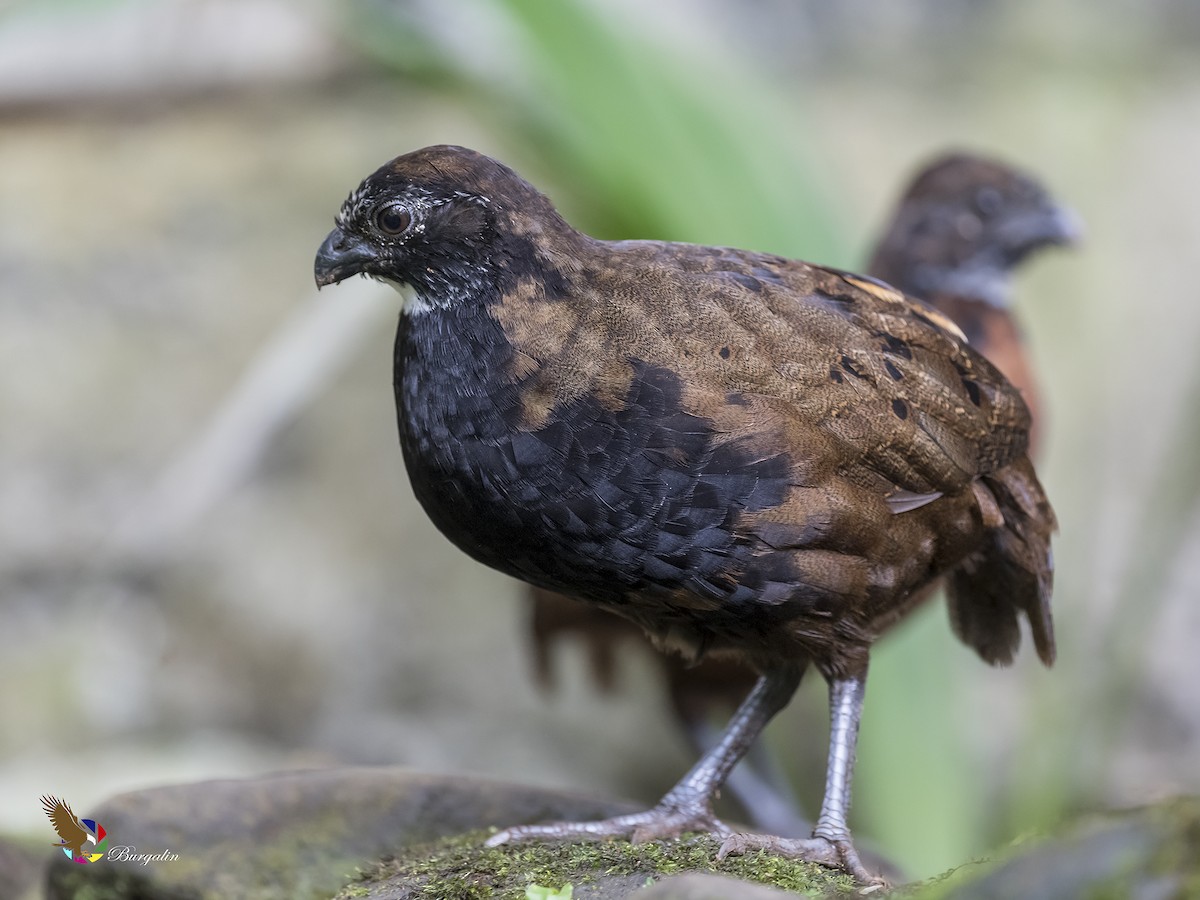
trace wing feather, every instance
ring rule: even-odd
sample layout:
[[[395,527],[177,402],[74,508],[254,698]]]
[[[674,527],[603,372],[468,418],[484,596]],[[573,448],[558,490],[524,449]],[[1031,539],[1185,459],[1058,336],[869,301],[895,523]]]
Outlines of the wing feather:
[[[748,445],[786,419],[794,463],[808,471],[836,467],[839,475],[884,497],[901,490],[915,495],[956,494],[976,479],[1025,455],[1030,415],[1017,390],[941,316],[919,301],[871,279],[776,256],[724,248],[636,241],[605,244],[604,265],[582,270],[575,303],[542,303],[549,325],[528,315],[529,302],[494,311],[515,349],[536,359],[547,402],[540,411],[592,394],[612,406],[623,404],[639,363],[675,372],[682,382],[689,412],[718,423],[719,430]],[[730,407],[725,397],[758,397],[762,402]],[[636,292],[629,289],[628,272],[638,272]]]

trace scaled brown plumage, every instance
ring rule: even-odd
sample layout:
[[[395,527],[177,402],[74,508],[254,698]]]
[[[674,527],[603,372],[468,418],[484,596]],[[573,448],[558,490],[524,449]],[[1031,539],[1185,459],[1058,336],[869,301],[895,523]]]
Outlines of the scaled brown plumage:
[[[871,279],[769,255],[730,249],[645,241],[599,242],[572,229],[540,193],[502,164],[461,147],[432,147],[397,158],[368,178],[347,200],[316,261],[318,285],[364,273],[398,285],[405,299],[394,355],[401,446],[416,496],[439,529],[474,558],[531,583],[609,607],[645,628],[658,642],[694,656],[721,652],[741,658],[763,674],[720,741],[652,811],[599,822],[526,826],[499,833],[493,842],[538,837],[658,836],[703,829],[727,835],[725,853],[753,843],[712,817],[711,797],[769,718],[786,704],[810,662],[829,681],[833,716],[826,794],[813,839],[768,842],[773,849],[848,869],[866,879],[846,826],[851,769],[870,644],[908,610],[925,584],[956,567],[957,632],[991,662],[1007,662],[1019,643],[1018,612],[1027,614],[1040,658],[1051,663],[1054,651],[1049,605],[1052,514],[1026,456],[1029,414],[1017,391],[934,312]],[[1011,592],[1000,597],[989,585],[997,577]]]
[[[971,346],[995,365],[1020,391],[1032,414],[1031,449],[1038,443],[1040,392],[1011,303],[1012,275],[1017,267],[1042,248],[1074,242],[1080,231],[1077,216],[1054,201],[1034,177],[1002,162],[969,152],[944,153],[920,168],[904,188],[870,258],[867,273],[924,300],[952,319],[965,333]],[[568,635],[584,642],[596,679],[605,689],[611,685],[618,643],[641,638],[643,631],[625,620],[552,592],[530,587],[531,635],[540,682],[550,684],[550,645]],[[707,738],[709,717],[715,710],[734,707],[752,688],[756,674],[731,660],[706,660],[691,667],[672,654],[658,654],[658,661],[675,716],[696,746]],[[769,796],[788,787],[766,784],[759,773],[728,783],[759,827],[797,831],[799,818]]]

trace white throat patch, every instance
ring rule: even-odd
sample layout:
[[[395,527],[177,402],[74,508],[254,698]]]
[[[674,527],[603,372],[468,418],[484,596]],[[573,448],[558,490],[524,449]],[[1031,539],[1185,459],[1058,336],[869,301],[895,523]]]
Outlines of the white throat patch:
[[[401,312],[405,314],[416,315],[429,312],[433,307],[417,290],[413,285],[407,283],[387,280],[385,281],[401,295]]]

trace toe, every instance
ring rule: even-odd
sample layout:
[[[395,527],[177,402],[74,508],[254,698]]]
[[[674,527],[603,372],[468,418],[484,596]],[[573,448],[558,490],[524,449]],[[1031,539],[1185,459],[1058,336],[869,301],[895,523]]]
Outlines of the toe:
[[[742,855],[751,850],[763,850],[777,855],[804,860],[847,872],[860,882],[866,884],[883,884],[882,879],[872,874],[863,866],[853,845],[849,840],[834,841],[821,837],[806,839],[788,839],[765,835],[746,833],[737,833],[727,836],[718,852],[718,861],[731,856]]]
[[[754,840],[758,835],[739,833],[734,833],[727,835],[717,853],[717,860],[722,861],[731,856],[740,856],[753,849],[761,849],[762,845]]]
[[[832,846],[836,849],[840,862],[840,866],[858,881],[868,885],[886,885],[886,881],[881,876],[870,873],[862,863],[854,846],[849,840],[835,842]]]

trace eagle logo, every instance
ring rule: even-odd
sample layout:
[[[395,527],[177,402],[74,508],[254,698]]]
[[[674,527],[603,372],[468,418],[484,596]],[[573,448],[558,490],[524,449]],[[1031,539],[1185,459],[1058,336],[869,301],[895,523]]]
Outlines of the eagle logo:
[[[102,858],[106,849],[106,832],[102,825],[91,819],[79,819],[62,799],[51,796],[42,796],[41,801],[44,809],[61,841],[51,846],[60,847],[64,854],[74,862],[84,864],[96,862]],[[89,850],[83,849],[89,842],[93,845]]]

